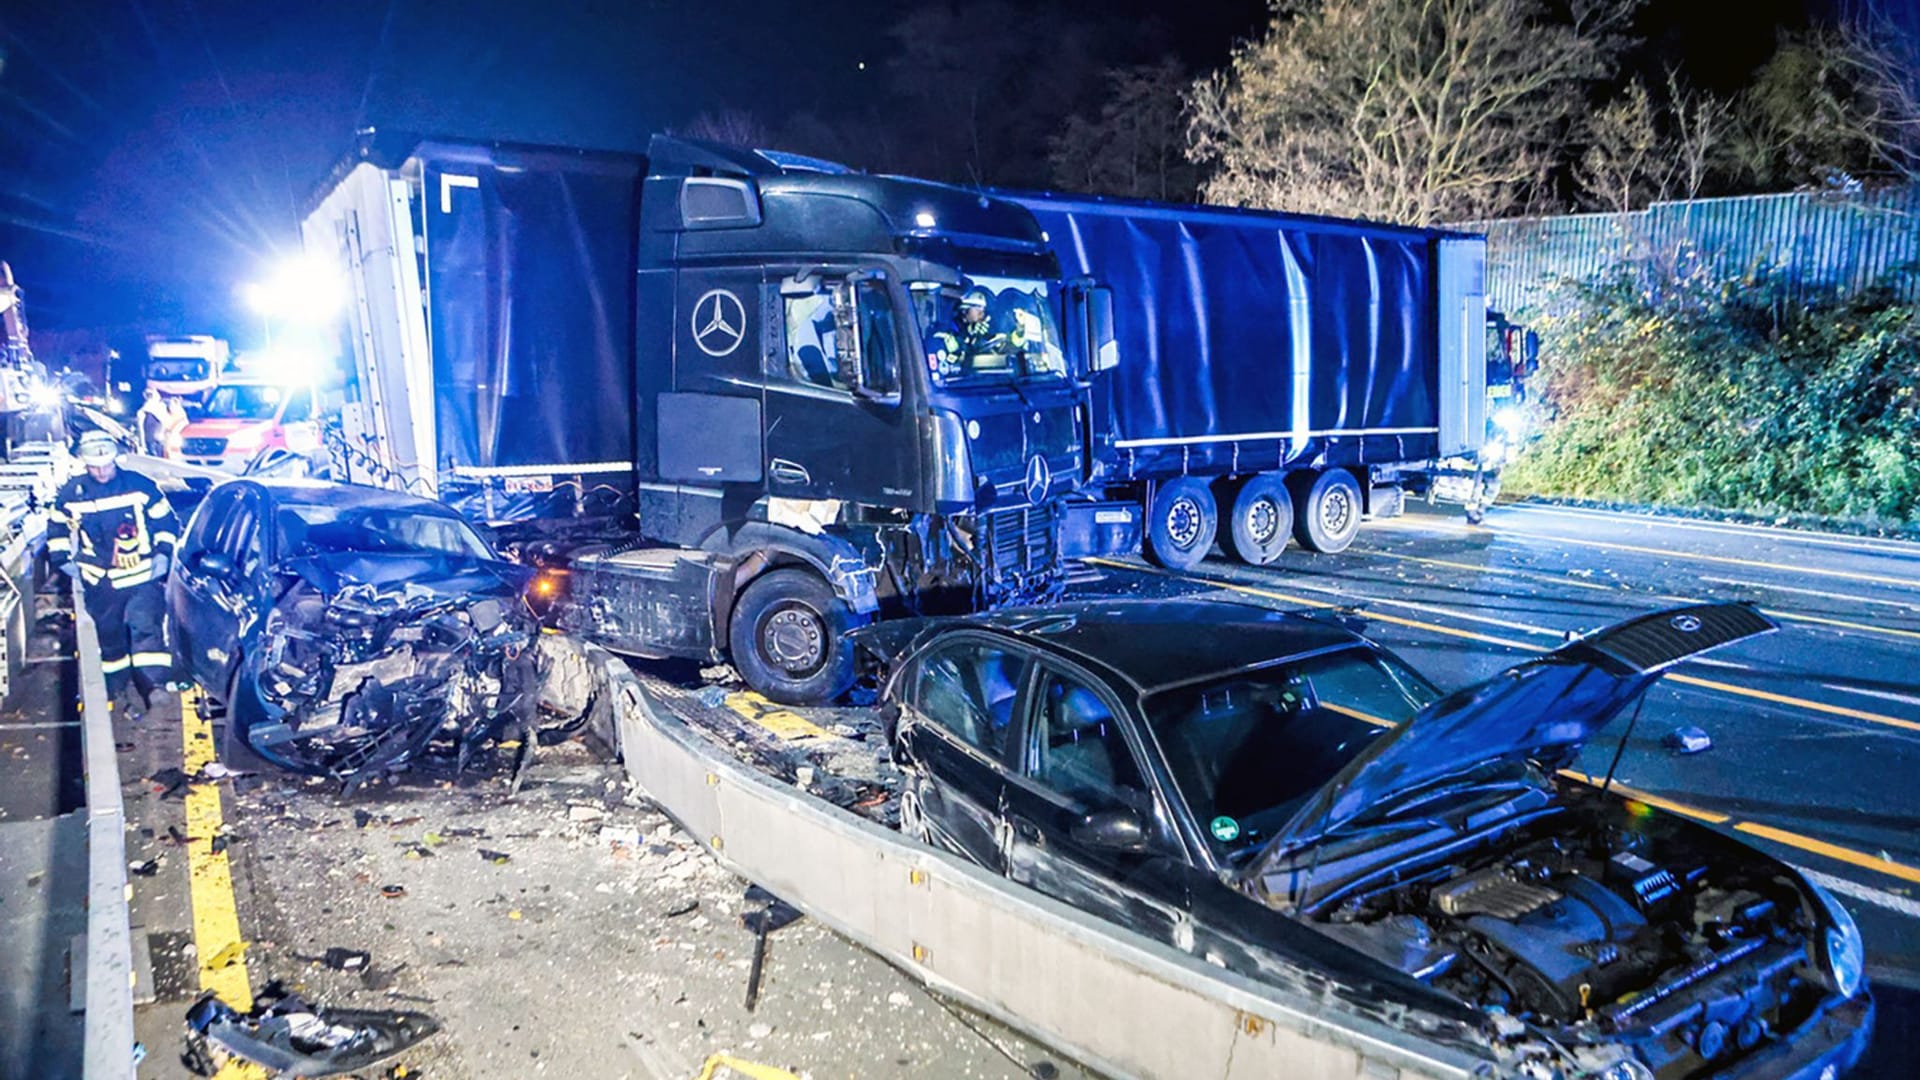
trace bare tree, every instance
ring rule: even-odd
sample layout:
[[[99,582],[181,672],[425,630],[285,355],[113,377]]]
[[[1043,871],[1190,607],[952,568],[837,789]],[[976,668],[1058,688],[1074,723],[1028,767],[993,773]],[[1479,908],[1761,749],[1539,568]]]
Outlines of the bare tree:
[[[1621,212],[1636,209],[1668,194],[1674,171],[1672,158],[1659,127],[1655,107],[1644,84],[1636,80],[1617,98],[1602,108],[1593,118],[1590,143],[1574,171],[1577,183],[1600,208]]]
[[[1763,189],[1817,183],[1835,183],[1877,174],[1920,180],[1920,75],[1916,75],[1914,50],[1897,35],[1883,35],[1869,26],[1854,24],[1786,38],[1737,102],[1736,152],[1749,182]]]
[[[1689,199],[1699,198],[1711,180],[1725,173],[1734,123],[1732,102],[1707,92],[1684,89],[1677,72],[1669,70],[1667,81],[1671,148],[1674,161],[1677,193]]]
[[[1204,191],[1209,200],[1424,224],[1497,215],[1521,208],[1542,189],[1565,137],[1586,108],[1589,88],[1613,72],[1626,24],[1640,0],[1569,0],[1551,5],[1541,0],[1278,0],[1267,36],[1240,49],[1226,71],[1202,80],[1190,90],[1189,154],[1212,172]]]
[[[1195,169],[1186,159],[1182,124],[1188,73],[1177,59],[1167,57],[1153,63],[1114,69],[1107,74],[1107,96],[1096,118],[1076,114],[1050,142],[1049,162],[1054,182],[1061,187],[1091,193],[1190,202],[1196,190]]]
[[[700,139],[748,148],[764,148],[771,144],[769,128],[751,113],[740,109],[724,108],[719,110],[703,111],[671,133],[688,138]]]

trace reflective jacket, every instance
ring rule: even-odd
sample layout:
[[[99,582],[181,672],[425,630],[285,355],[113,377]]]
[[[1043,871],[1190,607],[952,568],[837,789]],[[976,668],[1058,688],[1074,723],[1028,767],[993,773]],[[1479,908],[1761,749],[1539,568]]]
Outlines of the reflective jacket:
[[[122,468],[104,484],[85,472],[63,485],[55,500],[49,525],[47,547],[57,564],[70,555],[77,563],[81,580],[90,589],[124,589],[154,581],[154,555],[164,555],[171,564],[178,541],[178,520],[166,498],[150,478]]]

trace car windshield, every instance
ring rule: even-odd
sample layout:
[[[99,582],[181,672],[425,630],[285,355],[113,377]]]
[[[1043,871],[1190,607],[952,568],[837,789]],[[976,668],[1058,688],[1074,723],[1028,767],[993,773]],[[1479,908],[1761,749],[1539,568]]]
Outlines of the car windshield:
[[[275,419],[287,392],[279,386],[230,384],[216,388],[203,410],[204,417],[218,419],[269,420]]]
[[[930,372],[937,383],[947,386],[982,384],[1016,379],[1065,377],[1066,365],[1049,286],[1044,280],[975,276],[956,286],[923,282],[913,283],[910,289]]]
[[[281,551],[296,555],[349,552],[370,553],[428,553],[480,559],[494,557],[468,523],[454,516],[390,507],[341,507],[297,504],[281,506],[277,520]]]
[[[1382,732],[1406,720],[1438,696],[1438,691],[1412,670],[1373,649],[1348,648],[1155,694],[1145,701],[1146,714],[1180,794],[1219,855],[1230,862],[1247,855],[1286,823],[1307,800]]]

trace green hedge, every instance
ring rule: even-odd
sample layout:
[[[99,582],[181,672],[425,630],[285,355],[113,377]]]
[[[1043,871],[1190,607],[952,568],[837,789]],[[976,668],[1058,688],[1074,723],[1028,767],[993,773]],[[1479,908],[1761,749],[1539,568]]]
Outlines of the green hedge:
[[[1780,283],[1764,279],[1724,284],[1666,283],[1656,296],[1640,282],[1625,277],[1568,287],[1537,325],[1543,338],[1540,385],[1552,419],[1506,474],[1508,492],[1773,514],[1811,514],[1889,526],[1920,524],[1920,312],[1880,291],[1847,298],[1788,299]]]

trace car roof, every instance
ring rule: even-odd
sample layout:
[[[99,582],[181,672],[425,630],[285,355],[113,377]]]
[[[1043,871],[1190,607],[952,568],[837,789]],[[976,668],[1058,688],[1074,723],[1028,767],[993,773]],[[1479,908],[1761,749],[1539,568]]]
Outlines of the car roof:
[[[278,505],[324,506],[345,509],[384,509],[401,510],[438,516],[457,516],[451,509],[443,504],[411,494],[374,487],[301,478],[255,478],[244,481],[259,487]]]
[[[1370,646],[1364,638],[1336,624],[1239,601],[1203,598],[1088,600],[989,613],[966,620],[964,624],[1024,639],[1036,646],[1106,668],[1130,683],[1142,695],[1341,647]]]

